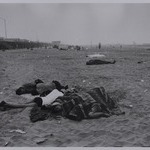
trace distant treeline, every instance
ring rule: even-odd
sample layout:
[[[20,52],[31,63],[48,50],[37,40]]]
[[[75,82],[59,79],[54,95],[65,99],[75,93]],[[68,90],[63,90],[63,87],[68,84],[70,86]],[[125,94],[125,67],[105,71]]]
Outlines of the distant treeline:
[[[47,43],[39,42],[30,41],[26,40],[0,40],[0,50],[15,49],[22,49],[27,48],[28,49],[33,48],[46,47],[50,44]]]

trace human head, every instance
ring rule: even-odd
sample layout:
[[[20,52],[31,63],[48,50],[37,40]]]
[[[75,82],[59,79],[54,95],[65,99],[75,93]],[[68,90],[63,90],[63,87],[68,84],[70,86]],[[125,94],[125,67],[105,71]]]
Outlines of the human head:
[[[26,92],[25,88],[21,87],[17,89],[16,92],[17,95],[25,94]]]
[[[33,102],[34,102],[39,106],[37,107],[42,107],[42,102],[43,104],[42,98],[38,97],[37,97],[35,98],[34,98]]]
[[[39,79],[36,79],[35,82],[35,84],[42,83],[43,83],[43,81]]]
[[[64,90],[68,89],[68,85],[64,86],[61,85],[60,82],[59,82],[55,80],[53,80],[52,83],[54,83],[57,90],[60,91],[63,89],[66,89]]]

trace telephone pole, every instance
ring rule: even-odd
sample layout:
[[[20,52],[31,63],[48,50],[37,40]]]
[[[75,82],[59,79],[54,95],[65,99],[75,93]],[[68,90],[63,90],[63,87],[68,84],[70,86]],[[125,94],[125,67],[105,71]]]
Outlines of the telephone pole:
[[[4,21],[5,34],[5,38],[7,38],[7,30],[6,23],[6,19],[1,17],[0,18],[0,19]]]

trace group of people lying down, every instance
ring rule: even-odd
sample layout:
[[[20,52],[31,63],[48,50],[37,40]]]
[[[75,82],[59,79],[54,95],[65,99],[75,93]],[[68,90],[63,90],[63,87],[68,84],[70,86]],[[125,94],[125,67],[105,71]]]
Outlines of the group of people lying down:
[[[66,86],[61,85],[58,81],[52,81],[52,82],[48,84],[39,79],[38,79],[33,82],[34,83],[29,83],[24,85],[15,91],[19,95],[29,93],[33,95],[38,95],[33,100],[27,103],[23,104],[13,104],[7,103],[3,100],[0,104],[0,108],[1,107],[5,108],[5,110],[13,108],[37,107],[42,110],[46,110],[51,113],[57,115],[73,120],[75,120],[79,121],[83,119],[91,119],[103,117],[108,117],[115,114],[116,115],[125,114],[120,109],[116,100],[110,98],[103,87],[99,87],[93,88],[89,90],[74,88],[68,89],[68,88],[67,84]]]

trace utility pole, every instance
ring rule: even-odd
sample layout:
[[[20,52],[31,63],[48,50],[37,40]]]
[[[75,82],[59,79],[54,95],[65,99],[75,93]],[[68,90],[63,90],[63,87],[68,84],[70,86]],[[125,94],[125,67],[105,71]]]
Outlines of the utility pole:
[[[39,42],[39,39],[37,31],[36,34],[36,41]]]
[[[100,42],[98,46],[99,48],[100,50],[101,48],[101,44]]]
[[[0,19],[4,21],[5,34],[5,38],[7,38],[7,30],[6,23],[6,19],[1,17],[0,18]]]

